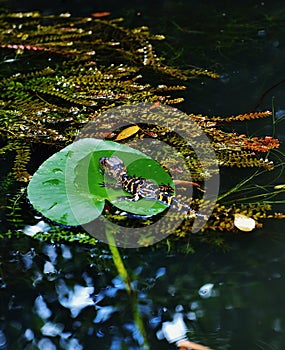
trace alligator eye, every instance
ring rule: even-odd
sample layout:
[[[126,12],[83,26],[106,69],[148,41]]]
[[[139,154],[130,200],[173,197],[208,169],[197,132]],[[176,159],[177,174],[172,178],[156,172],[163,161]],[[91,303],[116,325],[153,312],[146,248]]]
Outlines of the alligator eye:
[[[101,159],[100,157],[99,163],[100,161],[100,165],[103,165],[101,166],[105,165],[107,158],[106,157],[102,157]]]

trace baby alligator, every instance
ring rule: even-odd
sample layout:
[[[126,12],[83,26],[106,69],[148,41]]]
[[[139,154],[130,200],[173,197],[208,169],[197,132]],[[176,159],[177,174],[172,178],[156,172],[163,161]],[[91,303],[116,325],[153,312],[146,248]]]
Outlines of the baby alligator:
[[[178,211],[184,213],[188,218],[192,218],[199,217],[207,220],[208,218],[206,215],[200,214],[193,210],[189,205],[182,201],[177,198],[172,194],[174,191],[172,187],[168,185],[158,185],[151,181],[143,178],[130,176],[127,174],[127,170],[124,163],[119,157],[115,156],[111,156],[109,159],[104,157],[100,158],[100,164],[106,174],[107,174],[115,179],[117,183],[122,189],[131,194],[135,196],[131,198],[126,197],[132,201],[136,201],[142,198],[151,200],[150,199],[158,201],[168,206],[172,206],[174,208]]]

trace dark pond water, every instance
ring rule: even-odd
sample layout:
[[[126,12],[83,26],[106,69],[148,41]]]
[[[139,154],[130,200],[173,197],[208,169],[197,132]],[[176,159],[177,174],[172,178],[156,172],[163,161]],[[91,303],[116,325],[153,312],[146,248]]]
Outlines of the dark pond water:
[[[195,244],[195,254],[187,254],[178,246],[169,251],[164,247],[122,251],[122,256],[138,294],[138,300],[149,343],[151,349],[175,349],[174,345],[159,337],[163,322],[172,320],[176,312],[182,314],[189,330],[188,336],[191,340],[208,345],[214,349],[248,349],[281,350],[285,347],[285,223],[281,221],[267,221],[262,229],[254,233],[245,235],[227,235],[229,250],[225,251],[207,244]],[[89,1],[12,1],[7,2],[13,11],[38,9],[49,13],[69,10],[78,15],[87,15],[96,11],[111,11],[113,15],[125,17],[127,25],[149,25],[154,32],[166,34],[168,44],[160,47],[168,62],[183,67],[193,65],[218,71],[222,75],[220,80],[199,79],[189,83],[189,88],[181,109],[190,112],[214,115],[230,115],[251,111],[257,106],[261,109],[271,109],[273,101],[275,111],[285,110],[285,68],[285,4],[281,1],[205,1],[200,3],[193,1],[107,1],[103,2]],[[92,249],[73,245],[50,245],[27,238],[18,240],[1,240],[0,252],[0,349],[18,350],[27,349],[53,350],[58,349],[80,350],[85,349],[140,349],[140,335],[134,324],[131,303],[122,283],[118,277],[107,245],[102,244]],[[258,131],[251,123],[247,127],[250,132],[271,134],[271,120],[258,125]],[[275,132],[282,141],[285,137],[285,124],[281,122]]]

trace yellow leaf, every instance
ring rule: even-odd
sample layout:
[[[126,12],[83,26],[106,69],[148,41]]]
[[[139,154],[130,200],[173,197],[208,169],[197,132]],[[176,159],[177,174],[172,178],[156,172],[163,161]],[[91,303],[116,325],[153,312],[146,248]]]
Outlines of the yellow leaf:
[[[125,139],[137,133],[140,128],[139,126],[136,125],[128,127],[120,132],[115,139],[115,141],[117,141]]]
[[[234,226],[238,228],[240,230],[245,232],[249,232],[253,230],[256,226],[256,224],[255,220],[246,216],[242,214],[235,214],[234,217]]]

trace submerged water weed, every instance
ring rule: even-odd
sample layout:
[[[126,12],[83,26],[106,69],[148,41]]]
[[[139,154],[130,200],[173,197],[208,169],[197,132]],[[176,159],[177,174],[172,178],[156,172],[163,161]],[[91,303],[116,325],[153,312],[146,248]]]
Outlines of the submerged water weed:
[[[202,74],[212,76],[216,74],[203,70],[183,71],[163,64],[163,59],[157,56],[152,45],[152,41],[164,39],[159,35],[154,35],[145,27],[130,29],[122,26],[122,19],[102,20],[91,17],[85,18],[73,18],[68,14],[44,16],[37,12],[21,13],[11,13],[3,11],[0,15],[0,35],[2,62],[0,66],[3,76],[0,82],[1,91],[0,98],[0,130],[2,142],[0,154],[4,154],[8,151],[17,151],[14,172],[18,180],[28,181],[29,176],[26,170],[26,165],[29,159],[29,147],[33,144],[46,144],[61,148],[73,141],[81,126],[94,118],[107,108],[139,101],[162,101],[168,104],[180,102],[182,98],[171,98],[170,92],[186,89],[179,83],[190,75]],[[149,76],[160,77],[165,83],[158,84],[147,81]]]
[[[27,168],[31,167],[30,157],[40,144],[49,150],[58,150],[73,142],[82,127],[92,121],[96,124],[103,112],[113,107],[144,102],[153,103],[154,108],[167,104],[177,104],[184,99],[176,95],[186,89],[182,82],[192,76],[205,76],[216,78],[217,74],[202,69],[182,70],[164,64],[164,60],[156,54],[153,43],[164,36],[152,34],[148,27],[130,28],[123,27],[122,19],[103,20],[94,17],[76,18],[66,14],[45,16],[38,12],[22,13],[10,13],[2,9],[0,16],[1,62],[0,67],[3,77],[0,82],[0,127],[1,143],[0,154],[5,156],[10,152],[15,154],[13,170],[17,180],[23,183],[23,189],[31,177]],[[272,137],[253,137],[224,131],[225,123],[258,119],[271,116],[269,111],[236,115],[227,118],[189,114],[182,118],[173,111],[172,120],[175,126],[189,133],[187,117],[195,120],[209,138],[212,146],[215,150],[219,166],[254,169],[254,175],[245,175],[253,181],[260,173],[273,170],[274,166],[268,152],[279,146],[278,140]],[[163,117],[152,116],[138,125],[131,114],[124,116],[130,127],[113,131],[110,123],[104,125],[104,120],[100,120],[96,137],[128,144],[135,147],[138,140],[151,137],[154,145],[157,139],[175,148],[185,160],[185,170],[178,167],[175,159],[164,156],[165,148],[160,148],[161,164],[167,169],[171,167],[183,175],[186,168],[191,170],[192,179],[197,183],[196,193],[202,190],[204,178],[216,175],[202,173],[201,165],[191,148],[165,124]],[[271,187],[277,184],[256,187],[250,203],[235,195],[252,188],[249,180],[245,180],[242,184],[234,186],[220,195],[218,203],[206,229],[229,231],[233,230],[234,214],[242,209],[245,214],[255,218],[258,227],[261,219],[265,217],[278,217],[278,214],[272,214],[267,202],[269,195],[273,202]],[[192,203],[192,198],[187,197],[189,186],[185,177],[185,183],[180,182],[181,196]],[[191,223],[186,223],[177,232],[178,237],[184,236],[191,231]],[[121,216],[111,211],[107,211],[105,216],[112,216],[114,221],[122,221]],[[251,213],[251,206],[255,206],[257,212],[266,213],[259,216]],[[204,145],[197,138],[195,146],[203,150]],[[282,166],[283,160],[276,158],[278,167]],[[122,116],[114,115],[114,124]],[[282,193],[283,189],[276,189],[274,195]],[[22,198],[16,202],[14,207],[21,205]],[[191,130],[191,135],[195,135],[198,130]],[[197,202],[197,206],[208,204]],[[140,241],[146,238],[138,237]],[[91,132],[89,137],[94,137]]]

